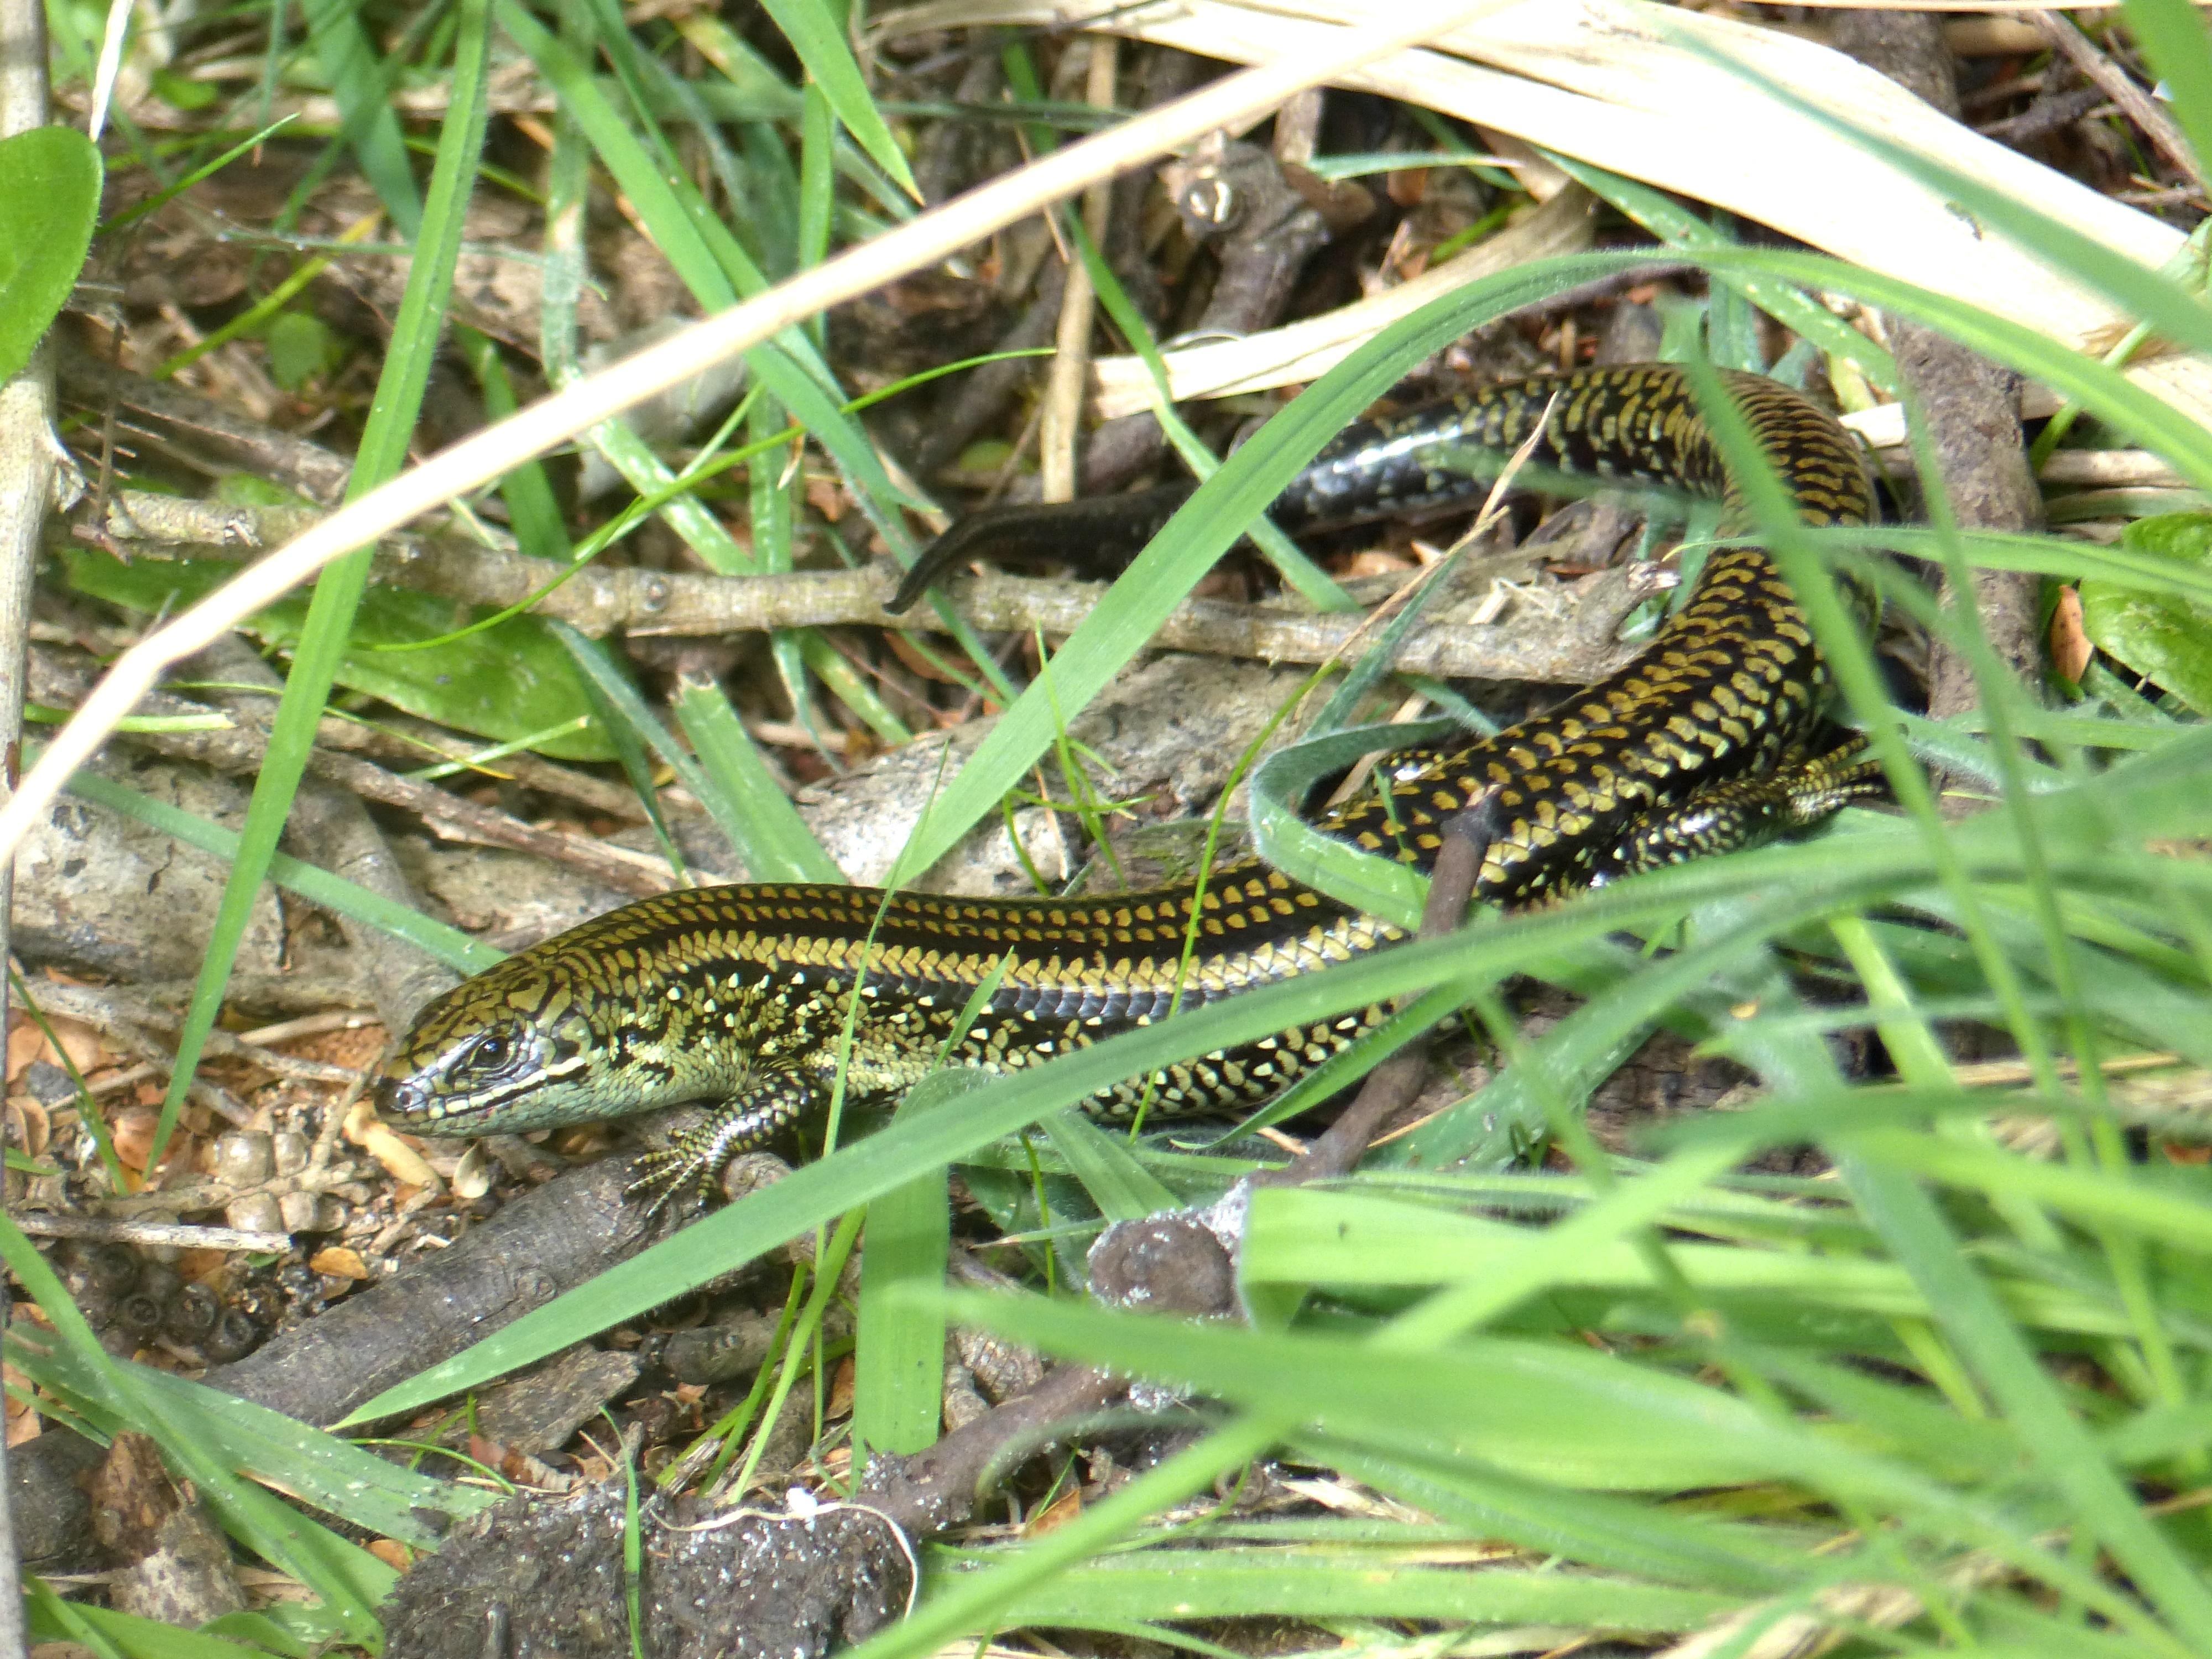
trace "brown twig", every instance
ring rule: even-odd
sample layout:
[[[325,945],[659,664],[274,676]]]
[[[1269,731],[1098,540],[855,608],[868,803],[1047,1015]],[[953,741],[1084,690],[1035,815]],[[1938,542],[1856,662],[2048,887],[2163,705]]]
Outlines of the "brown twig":
[[[239,416],[218,404],[175,386],[155,382],[105,362],[64,334],[58,337],[58,364],[62,386],[72,399],[104,410],[125,408],[153,418],[166,430],[155,434],[168,443],[179,437],[208,446],[231,465],[240,465],[325,505],[335,506],[343,497],[351,464],[343,457],[308,441]],[[210,465],[185,444],[186,459]]]
[[[431,784],[397,775],[362,757],[318,748],[308,763],[313,775],[361,797],[414,813],[441,836],[530,854],[576,870],[615,890],[641,896],[665,892],[680,884],[658,860],[586,836],[537,827]],[[266,751],[266,732],[242,720],[226,729],[131,733],[133,744],[177,757],[191,759],[234,775],[254,776]],[[52,653],[40,650],[32,656],[32,683],[41,701],[58,707],[72,707],[89,687],[89,672],[73,672]],[[216,712],[207,705],[159,691],[143,700],[141,714],[173,717],[206,716]],[[324,726],[343,726],[343,722],[325,720]]]
[[[142,1026],[176,1028],[180,1017],[115,991],[44,981],[34,985],[33,994],[42,1010],[88,1024],[166,1071],[174,1059],[145,1037]],[[204,1048],[210,1056],[243,1060],[280,1076],[310,1081],[351,1084],[360,1073],[344,1067],[283,1054],[220,1029],[210,1031]],[[217,1108],[235,1122],[250,1122],[252,1115],[234,1102]]]
[[[1067,268],[1045,395],[1040,408],[1039,456],[1042,496],[1047,501],[1071,501],[1078,492],[1077,459],[1097,297],[1088,267],[1071,248],[1065,250]],[[1120,45],[1112,36],[1093,36],[1086,43],[1090,55],[1085,99],[1096,107],[1113,107]],[[1085,191],[1082,210],[1085,228],[1093,246],[1103,246],[1112,197],[1111,185],[1102,181]]]
[[[24,681],[23,665],[31,618],[33,587],[42,531],[54,478],[53,385],[49,356],[41,346],[19,374],[0,386],[0,802],[12,805],[18,786]],[[0,0],[0,138],[12,137],[47,122],[47,48],[42,0]],[[22,1654],[27,1644],[6,1447],[0,1444],[0,1654]],[[0,852],[0,963],[8,963],[13,854]],[[7,975],[0,972],[0,1036],[9,1029]]]
[[[21,1232],[35,1237],[111,1243],[147,1248],[241,1250],[282,1253],[290,1250],[294,1242],[289,1232],[268,1232],[220,1226],[55,1214],[45,1212],[18,1210],[10,1216]]]
[[[482,605],[505,606],[542,594],[536,609],[592,635],[709,635],[806,626],[852,625],[926,630],[941,626],[931,613],[893,615],[884,608],[897,585],[890,567],[731,578],[701,573],[590,568],[554,589],[564,567],[500,550],[435,542],[396,544],[379,566],[379,580]],[[1633,654],[1611,637],[1627,611],[1674,580],[1670,572],[1646,562],[1598,574],[1579,588],[1565,616],[1515,614],[1495,626],[1443,618],[1413,630],[1395,658],[1401,670],[1455,678],[1583,684],[1610,672]],[[1347,648],[1360,618],[1195,599],[1172,611],[1153,639],[1157,647],[1290,663],[1322,663]],[[1094,584],[1031,579],[994,572],[947,582],[942,590],[971,625],[986,633],[1066,636],[1094,609],[1102,589]],[[243,527],[256,519],[251,511],[218,507],[207,515]],[[230,545],[258,545],[234,531]],[[134,509],[138,497],[125,495],[118,505]]]
[[[2152,143],[2185,176],[2202,187],[2206,181],[2202,167],[2179,125],[2135,78],[2102,51],[2071,20],[2057,12],[2041,11],[2031,15],[2044,39],[2071,63],[2143,131]]]
[[[1895,356],[1911,401],[1917,404],[1932,439],[1939,475],[1923,480],[1924,489],[1942,489],[1960,525],[2009,531],[2040,529],[2045,514],[2041,493],[2027,465],[2021,430],[2019,377],[1921,324],[1898,319],[1893,324]],[[2038,578],[2023,573],[1978,570],[1963,592],[1945,583],[1946,603],[1974,609],[1976,623],[2000,664],[2032,693],[2043,680]],[[1865,27],[1839,37],[1839,45],[1948,113],[1959,110],[1954,69],[1939,27],[1928,17],[1887,13],[1863,19]],[[1981,703],[1984,692],[1973,656],[1939,639],[1930,661],[1929,709],[1937,718],[1958,714]],[[2039,24],[2056,45],[2068,36],[2094,52],[2072,26],[2052,14],[2042,14]]]
[[[1048,1439],[1054,1429],[1111,1406],[1126,1390],[1127,1382],[1092,1367],[1065,1364],[1048,1373],[1035,1389],[1005,1403],[945,1437],[925,1451],[903,1457],[881,1456],[871,1462],[862,1489],[863,1500],[910,1533],[933,1532],[957,1523],[972,1513],[980,1482],[1012,1446]]]

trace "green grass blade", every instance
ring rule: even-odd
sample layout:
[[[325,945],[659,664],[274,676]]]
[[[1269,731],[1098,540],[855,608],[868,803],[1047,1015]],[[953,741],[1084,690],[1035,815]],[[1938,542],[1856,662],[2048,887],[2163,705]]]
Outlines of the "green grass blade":
[[[1386,1457],[1340,1442],[1321,1453],[1321,1459],[1348,1476],[1389,1492],[1449,1526],[1457,1525],[1480,1537],[1501,1537],[1534,1551],[1619,1571],[1748,1595],[1788,1589],[1805,1571],[1807,1563],[1798,1553],[1761,1538],[1754,1527],[1724,1528],[1700,1517],[1674,1514],[1661,1505],[1607,1494],[1571,1492],[1554,1486],[1411,1456]]]
[[[1176,1453],[1069,1522],[1051,1531],[989,1571],[964,1577],[931,1594],[915,1613],[848,1651],[848,1659],[923,1659],[957,1636],[994,1626],[1011,1600],[1078,1561],[1104,1549],[1136,1529],[1152,1515],[1210,1487],[1262,1453],[1279,1437],[1280,1425],[1268,1420],[1235,1420]]]
[[[246,1645],[200,1632],[188,1631],[169,1623],[60,1597],[33,1574],[26,1581],[29,1634],[43,1641],[82,1644],[100,1659],[270,1659],[267,1648]]]
[[[2212,155],[2212,42],[2201,14],[2185,0],[2124,0],[2124,10],[2130,33],[2170,94],[2167,106],[2182,127],[2196,155],[2197,177],[2203,178],[2206,158]]]
[[[921,198],[902,152],[878,111],[844,37],[840,9],[819,0],[763,0],[764,7],[806,70],[812,88],[817,88],[839,119],[867,155],[917,202]]]
[[[1493,1567],[1480,1572],[1395,1565],[1383,1559],[1330,1560],[1312,1552],[1224,1547],[1205,1551],[1147,1551],[1118,1555],[1069,1570],[1013,1600],[1000,1615],[1006,1625],[1087,1626],[1095,1608],[1110,1607],[1115,1617],[1145,1620],[1249,1618],[1435,1620],[1482,1625],[1559,1625],[1657,1635],[1690,1630],[1734,1609],[1739,1598],[1721,1593],[1662,1587],[1588,1574],[1563,1574]]]
[[[422,198],[408,161],[404,136],[390,101],[393,70],[380,61],[363,25],[360,9],[347,0],[302,0],[310,40],[340,107],[342,132],[396,228],[410,240],[419,234],[423,211]]]
[[[374,553],[365,547],[330,565],[319,579],[276,713],[209,946],[208,957],[179,1034],[176,1061],[147,1164],[153,1168],[171,1134],[214,1019],[258,889],[265,876],[305,769]],[[458,0],[459,23],[448,110],[409,278],[347,492],[352,501],[395,476],[404,465],[449,301],[468,198],[482,149],[487,113],[483,94],[489,59],[486,0]]]
[[[1387,1455],[1419,1455],[1603,1492],[1783,1479],[1889,1508],[1917,1530],[1936,1526],[1981,1546],[2124,1622],[2153,1644],[2145,1650],[2179,1655],[2193,1650],[2163,1632],[2124,1595],[2042,1546],[1998,1507],[1950,1491],[1911,1468],[1831,1440],[1689,1377],[1568,1343],[1481,1339],[1426,1352],[1329,1336],[1243,1331],[1024,1297],[952,1295],[953,1316],[1054,1354],[1200,1389],[1279,1424],[1308,1425]]]
[[[543,465],[535,459],[511,470],[499,483],[518,544],[526,554],[561,562],[569,560],[571,550],[562,514]],[[476,329],[457,324],[454,332],[455,343],[467,360],[483,396],[487,420],[494,422],[515,413],[520,405],[496,343]]]
[[[501,27],[539,67],[696,298],[708,312],[722,310],[768,285],[685,179],[665,173],[623,119],[580,62],[514,0],[493,0]],[[842,410],[836,382],[803,330],[793,329],[747,354],[745,360],[760,382],[784,403],[853,481],[858,501],[896,546],[910,543],[897,511],[907,503],[892,485],[862,427]]]
[[[2100,544],[2051,536],[1961,530],[1956,544],[1975,565],[1987,568],[2033,572],[2064,580],[2095,580],[2142,592],[2173,596],[2212,605],[2212,565],[2150,550],[2128,542]],[[1936,533],[1923,527],[1887,525],[1861,529],[1820,531],[1814,539],[1840,550],[1879,549],[1932,562],[1942,553]],[[2191,513],[2172,517],[2191,532],[2189,539],[2200,544],[2212,527],[2212,517]],[[2137,522],[2154,526],[2166,520],[2145,519]]]
[[[1863,1211],[1919,1283],[1953,1340],[2017,1426],[2046,1480],[2067,1497],[2079,1520],[2195,1650],[2212,1650],[2212,1593],[2202,1575],[2146,1515],[1960,1249],[1957,1238],[1930,1198],[1907,1176],[1851,1157],[1844,1137],[1844,1174]]]
[[[2212,350],[2212,312],[2167,273],[2151,270],[2069,225],[1966,173],[1954,169],[1821,108],[1700,41],[1692,40],[1690,47],[1793,109],[1857,145],[1971,213],[2030,255],[2104,294],[2124,313],[2195,351]]]
[[[1272,867],[1409,930],[1419,926],[1427,882],[1396,861],[1361,851],[1312,827],[1301,807],[1314,784],[1382,750],[1448,739],[1457,732],[1456,721],[1433,720],[1356,727],[1304,739],[1270,755],[1253,770],[1249,794],[1255,848]]]
[[[1148,325],[1078,216],[1062,213],[1063,229],[1081,256],[1100,304],[1148,371],[1153,398],[1152,413],[1184,463],[1201,483],[1219,470],[1220,461],[1175,408],[1168,370]],[[1357,611],[1357,603],[1291,539],[1263,517],[1255,520],[1248,532],[1258,550],[1276,569],[1286,585],[1320,612]]]
[[[811,82],[804,91],[801,125],[801,155],[795,263],[798,269],[809,270],[826,258],[830,247],[836,207],[836,136],[832,103],[818,85]],[[817,318],[814,324],[818,344],[823,331],[823,319]]]
[[[1007,710],[916,833],[913,848],[917,869],[933,864],[998,804],[1051,746],[1057,733],[1146,645],[1165,616],[1325,443],[1413,363],[1480,323],[1623,264],[1602,254],[1542,263],[1472,283],[1384,331],[1281,411],[1206,483],[1103,599],[1054,659],[1052,687],[1033,686]]]
[[[279,852],[270,859],[269,878],[311,902],[352,921],[379,928],[464,973],[481,972],[503,960],[505,955],[465,933],[324,870]],[[237,833],[131,790],[95,773],[79,772],[68,786],[71,794],[136,819],[216,857],[236,861],[240,838]]]
[[[9,1219],[0,1215],[0,1257],[34,1298],[87,1376],[98,1380],[110,1407],[156,1442],[179,1474],[193,1482],[241,1541],[316,1592],[339,1620],[349,1638],[374,1650],[381,1639],[374,1609],[397,1577],[374,1557],[286,1507],[272,1495],[240,1480],[215,1449],[172,1414],[155,1391],[143,1385],[131,1370],[109,1357],[49,1266]]]
[[[2212,489],[2212,435],[2182,412],[2110,367],[2058,344],[2029,327],[1916,285],[1820,256],[1773,249],[1744,249],[1733,252],[1717,249],[1697,256],[1709,268],[1760,270],[1808,287],[1832,290],[1923,322],[1971,349],[2047,385],[2138,444],[2158,452],[2198,488]],[[2212,349],[2212,313],[2184,295],[2179,303],[2199,311],[2205,349]],[[2172,286],[2146,272],[2145,279],[2168,294]]]
[[[728,833],[732,824],[742,823],[743,839],[732,838],[744,852],[751,879],[842,882],[845,877],[805,824],[765,763],[750,734],[719,685],[690,682],[681,684],[672,706],[697,757],[699,769],[714,793],[702,799]]]
[[[668,763],[710,813],[744,862],[755,880],[843,879],[760,761],[736,715],[717,688],[687,687],[678,696],[678,715],[694,742],[714,749],[713,763],[686,750],[653,715],[639,690],[604,647],[557,622],[551,626],[615,714]]]
[[[240,1473],[362,1528],[422,1548],[435,1548],[447,1524],[500,1502],[497,1493],[432,1479],[258,1404],[150,1368],[133,1366],[130,1373],[134,1386],[159,1400],[165,1417]],[[9,1360],[42,1387],[61,1391],[87,1420],[106,1434],[131,1425],[108,1378],[88,1364],[79,1349],[64,1344],[38,1353],[12,1332],[8,1337]]]
[[[1054,1115],[1046,1126],[1054,1145],[1107,1220],[1133,1220],[1178,1206],[1177,1196],[1147,1170],[1122,1138],[1109,1134],[1078,1110],[1064,1109]]]
[[[1728,288],[1823,350],[1856,363],[1876,386],[1893,390],[1900,382],[1892,355],[1796,287],[1735,270],[1720,277]],[[1546,151],[1547,159],[1657,236],[1670,247],[1696,252],[1738,246],[1664,192],[1573,158]]]
[[[862,1261],[854,1402],[854,1437],[871,1450],[911,1455],[935,1443],[941,1419],[946,1328],[941,1307],[933,1314],[924,1311],[930,1292],[944,1284],[949,1254],[950,1210],[945,1167],[926,1170],[869,1201]],[[900,1117],[951,1108],[983,1080],[976,1073],[951,1071],[938,1073],[910,1091],[898,1109]]]

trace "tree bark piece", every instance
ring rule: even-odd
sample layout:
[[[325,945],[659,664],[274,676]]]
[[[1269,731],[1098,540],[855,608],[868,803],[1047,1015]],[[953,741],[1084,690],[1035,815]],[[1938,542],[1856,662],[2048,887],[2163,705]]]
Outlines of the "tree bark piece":
[[[1933,440],[1941,478],[1929,482],[1944,490],[1961,527],[2011,531],[2039,530],[2045,520],[2040,492],[2027,466],[2020,423],[2020,378],[1917,324],[1898,320],[1892,323],[1898,368]],[[1960,111],[1954,70],[1938,18],[1924,14],[1863,10],[1838,14],[1832,33],[1838,47],[1887,75],[1955,119]],[[2040,578],[2031,573],[1979,571],[1965,595],[1945,585],[1946,605],[1972,604],[1998,659],[2032,692],[2042,684],[2042,652],[2037,628]],[[1978,704],[1981,693],[1967,660],[1939,639],[1931,662],[1929,714],[1941,720]]]

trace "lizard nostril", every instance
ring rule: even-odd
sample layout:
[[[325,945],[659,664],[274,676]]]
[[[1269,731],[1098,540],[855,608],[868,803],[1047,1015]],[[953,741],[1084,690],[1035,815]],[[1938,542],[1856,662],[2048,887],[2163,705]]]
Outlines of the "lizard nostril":
[[[387,1074],[378,1081],[374,1091],[374,1104],[379,1115],[386,1119],[402,1119],[419,1115],[423,1109],[423,1089],[418,1079]]]

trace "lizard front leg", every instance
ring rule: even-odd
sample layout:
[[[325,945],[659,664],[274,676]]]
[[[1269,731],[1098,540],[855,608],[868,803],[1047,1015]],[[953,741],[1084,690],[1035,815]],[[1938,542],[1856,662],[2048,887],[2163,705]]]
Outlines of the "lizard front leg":
[[[720,1170],[733,1157],[766,1144],[790,1125],[827,1107],[825,1094],[817,1080],[796,1070],[764,1073],[714,1109],[704,1121],[673,1137],[665,1149],[645,1154],[637,1161],[638,1176],[629,1189],[629,1196],[652,1195],[648,1214],[655,1213],[687,1184],[695,1184],[702,1197],[710,1195]]]

